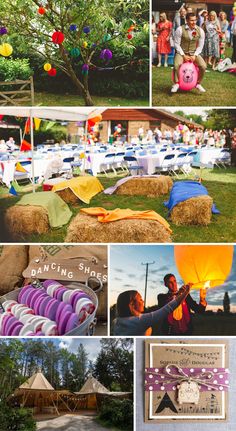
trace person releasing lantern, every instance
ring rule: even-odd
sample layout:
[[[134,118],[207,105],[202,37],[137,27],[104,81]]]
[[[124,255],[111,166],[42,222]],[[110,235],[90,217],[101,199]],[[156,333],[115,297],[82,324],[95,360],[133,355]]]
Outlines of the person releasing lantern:
[[[206,290],[201,288],[200,293],[200,300],[198,304],[192,297],[189,293],[186,297],[178,307],[172,312],[170,312],[163,322],[161,329],[161,335],[191,335],[193,331],[192,315],[191,310],[198,314],[204,314],[207,305],[206,298]],[[160,294],[157,296],[158,308],[162,308],[163,307],[175,298],[179,291],[176,279],[174,274],[166,274],[164,278],[164,285],[168,288],[168,292],[165,294]],[[153,333],[155,334],[157,328],[153,327]],[[192,283],[186,283],[191,287],[192,287]]]

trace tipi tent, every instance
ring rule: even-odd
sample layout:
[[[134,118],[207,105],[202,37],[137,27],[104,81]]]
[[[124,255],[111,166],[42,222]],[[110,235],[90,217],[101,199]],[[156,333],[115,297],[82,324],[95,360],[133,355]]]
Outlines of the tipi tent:
[[[80,406],[83,408],[93,410],[97,409],[101,402],[105,397],[109,397],[130,398],[132,394],[128,392],[111,392],[96,379],[91,376],[89,376],[80,391],[76,393],[80,401]]]
[[[49,413],[56,412],[59,416],[59,410],[67,410],[72,411],[68,404],[69,401],[73,400],[74,396],[70,391],[61,391],[55,390],[45,377],[40,370],[29,378],[21,385],[14,392],[9,399],[10,402],[17,404],[23,407],[30,407],[34,409],[34,413]]]

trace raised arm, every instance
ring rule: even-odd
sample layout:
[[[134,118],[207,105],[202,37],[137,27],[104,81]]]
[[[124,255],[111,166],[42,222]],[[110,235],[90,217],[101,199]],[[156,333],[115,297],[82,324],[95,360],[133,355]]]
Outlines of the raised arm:
[[[175,310],[186,297],[189,293],[190,287],[191,286],[187,285],[181,288],[175,298],[161,308],[153,312],[142,314],[139,318],[140,324],[144,330],[166,318],[168,314]]]

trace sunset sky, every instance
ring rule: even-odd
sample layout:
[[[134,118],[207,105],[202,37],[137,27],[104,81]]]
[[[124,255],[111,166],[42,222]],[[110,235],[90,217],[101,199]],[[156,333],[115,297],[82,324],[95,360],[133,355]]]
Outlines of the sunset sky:
[[[164,275],[168,273],[173,273],[176,277],[179,287],[183,284],[175,264],[174,255],[174,245],[119,245],[111,247],[110,272],[110,305],[115,304],[119,293],[125,290],[138,290],[144,298],[145,276],[146,267],[141,263],[152,262],[156,262],[149,266],[148,288],[147,297],[147,306],[157,305],[157,295],[160,293],[166,293],[168,289],[164,286],[163,279]],[[228,291],[231,303],[231,311],[236,311],[236,254],[234,248],[234,258],[231,273],[225,284],[213,289],[209,289],[207,295],[208,309],[215,309],[222,308],[222,303],[225,291]],[[198,300],[199,296],[199,291],[192,290],[191,294],[194,299]]]

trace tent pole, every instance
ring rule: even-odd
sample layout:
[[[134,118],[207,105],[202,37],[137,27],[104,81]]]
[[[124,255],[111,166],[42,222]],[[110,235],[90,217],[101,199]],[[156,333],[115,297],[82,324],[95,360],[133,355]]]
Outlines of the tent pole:
[[[31,143],[32,161],[32,171],[33,189],[33,193],[35,193],[35,181],[34,164],[34,141],[33,124],[33,116],[32,109],[30,109],[30,131]]]
[[[70,408],[60,395],[59,394],[60,399],[65,405],[70,412],[72,412],[72,410]]]
[[[20,146],[21,148],[22,138],[22,131],[21,126],[19,130],[20,138]]]

